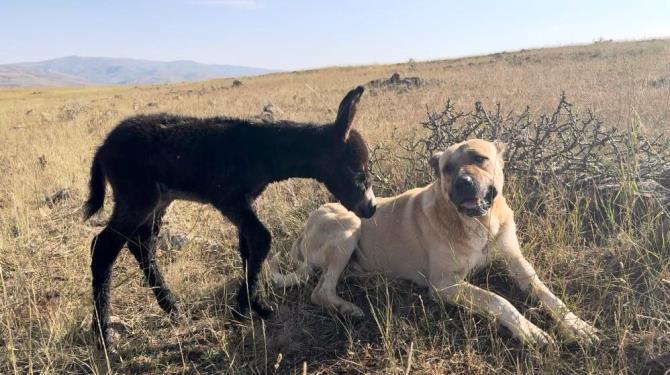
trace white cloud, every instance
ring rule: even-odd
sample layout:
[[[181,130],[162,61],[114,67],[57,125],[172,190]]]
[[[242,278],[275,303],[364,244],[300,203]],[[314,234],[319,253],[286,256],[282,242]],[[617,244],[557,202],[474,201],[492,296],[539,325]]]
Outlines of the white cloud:
[[[192,3],[203,5],[217,5],[234,8],[253,9],[257,9],[262,7],[256,0],[193,0]]]

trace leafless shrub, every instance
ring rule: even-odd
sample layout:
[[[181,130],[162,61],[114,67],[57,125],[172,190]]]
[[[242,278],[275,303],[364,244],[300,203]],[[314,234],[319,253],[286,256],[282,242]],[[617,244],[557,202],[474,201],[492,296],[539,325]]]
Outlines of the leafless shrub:
[[[377,185],[383,194],[394,194],[412,187],[426,184],[434,178],[427,162],[432,153],[443,150],[451,145],[473,137],[507,142],[506,169],[508,178],[524,201],[516,203],[536,213],[546,211],[545,204],[549,196],[560,196],[567,209],[585,208],[589,214],[587,227],[597,223],[620,223],[623,217],[664,214],[670,199],[670,187],[667,183],[670,163],[670,141],[664,136],[649,137],[642,135],[636,127],[620,130],[609,128],[589,109],[582,114],[576,113],[563,94],[553,113],[534,116],[528,107],[519,113],[503,110],[499,103],[491,112],[477,101],[472,112],[456,111],[453,101],[448,100],[443,110],[436,112],[428,112],[426,121],[422,123],[423,130],[395,140],[403,152],[394,154],[390,148],[378,147],[372,150],[373,172],[377,180]]]
[[[416,61],[412,58],[411,57],[408,61],[408,67],[410,71],[415,71],[417,69],[417,65]]]
[[[59,119],[63,121],[68,121],[73,120],[81,113],[86,111],[88,107],[77,102],[71,102],[67,103],[61,107],[61,111],[59,115]]]
[[[428,120],[422,125],[430,131],[425,143],[426,151],[434,152],[456,142],[471,138],[499,139],[507,143],[506,169],[529,180],[545,183],[555,180],[572,188],[575,183],[582,184],[587,181],[594,181],[601,185],[620,180],[622,172],[629,172],[631,178],[638,180],[660,179],[666,171],[670,157],[670,144],[665,136],[647,138],[640,134],[637,128],[631,128],[624,131],[608,128],[589,109],[583,116],[573,112],[572,106],[563,94],[556,109],[552,114],[533,117],[527,107],[521,114],[503,113],[499,104],[493,113],[486,111],[480,102],[475,104],[475,111],[468,114],[456,113],[451,103],[440,113],[429,113]]]

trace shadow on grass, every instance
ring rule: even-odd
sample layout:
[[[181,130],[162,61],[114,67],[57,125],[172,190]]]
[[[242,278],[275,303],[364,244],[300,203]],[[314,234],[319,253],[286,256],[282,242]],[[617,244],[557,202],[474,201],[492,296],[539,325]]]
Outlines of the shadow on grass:
[[[203,290],[184,308],[186,315],[179,323],[170,322],[156,306],[142,307],[139,311],[146,315],[121,335],[119,350],[122,361],[115,361],[111,368],[124,373],[301,373],[305,363],[309,372],[343,373],[394,372],[406,365],[410,343],[415,346],[414,367],[428,371],[431,362],[440,357],[440,369],[481,373],[501,368],[517,368],[544,372],[587,371],[594,361],[607,361],[608,366],[633,368],[645,373],[664,366],[668,359],[662,355],[648,361],[644,351],[627,344],[624,364],[617,356],[616,343],[604,343],[596,352],[584,351],[577,345],[562,345],[559,352],[540,352],[528,349],[489,319],[477,316],[457,307],[430,300],[425,290],[408,282],[392,280],[379,276],[346,273],[338,291],[342,297],[355,303],[365,311],[366,317],[354,320],[312,304],[308,298],[315,284],[314,278],[305,285],[285,290],[267,289],[265,299],[274,304],[275,315],[265,322],[258,319],[235,321],[232,314],[238,282],[235,278],[208,292]],[[555,323],[517,287],[497,263],[473,276],[471,281],[506,298],[528,318],[542,328],[555,333]],[[86,325],[76,325],[65,339],[76,353],[92,352],[92,339]],[[71,373],[91,373],[93,365],[80,360],[63,366]],[[104,362],[99,361],[96,368],[105,369]],[[571,368],[562,368],[568,362]]]

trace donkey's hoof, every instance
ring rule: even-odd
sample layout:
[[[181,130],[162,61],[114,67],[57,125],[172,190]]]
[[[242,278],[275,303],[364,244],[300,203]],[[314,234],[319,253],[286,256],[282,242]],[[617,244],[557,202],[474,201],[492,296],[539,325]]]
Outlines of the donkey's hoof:
[[[96,346],[91,358],[94,362],[96,367],[100,370],[102,370],[101,373],[110,373],[106,370],[110,369],[114,369],[117,365],[123,361],[121,355],[117,349],[116,344],[112,342],[104,345],[104,346],[100,343]]]
[[[91,334],[95,343],[96,354],[101,358],[105,358],[106,361],[114,362],[120,360],[120,355],[118,351],[118,343],[124,334],[127,334],[130,328],[128,323],[123,321],[117,316],[111,316],[107,319],[107,323],[100,327],[96,319],[92,317],[91,326]]]
[[[118,352],[116,346],[117,341],[113,334],[111,329],[107,329],[105,333],[101,334],[100,332],[92,332],[93,334],[97,351],[100,355],[104,355],[110,357],[117,356]]]
[[[274,313],[274,309],[267,307],[261,307],[257,308],[253,308],[252,310],[257,316],[263,320],[267,320],[273,317]],[[252,315],[250,314],[247,309],[240,311],[236,309],[232,309],[232,314],[234,319],[240,321],[251,319]]]
[[[245,320],[250,318],[250,317],[247,313],[246,308],[244,311],[240,311],[239,309],[232,308],[231,310],[234,320],[240,321]]]
[[[266,320],[271,318],[274,314],[274,309],[273,309],[269,306],[257,300],[252,305],[252,309],[261,319]]]
[[[168,317],[171,323],[178,323],[186,320],[186,314],[185,314],[178,309],[175,309],[168,313]]]
[[[175,302],[174,302],[164,308],[163,309],[168,316],[169,319],[173,322],[177,322],[181,320],[185,317],[185,315],[180,306],[180,305]]]

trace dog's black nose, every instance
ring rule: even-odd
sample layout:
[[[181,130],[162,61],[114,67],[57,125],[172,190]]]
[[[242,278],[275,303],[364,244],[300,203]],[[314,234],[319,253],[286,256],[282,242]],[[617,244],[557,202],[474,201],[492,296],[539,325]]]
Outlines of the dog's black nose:
[[[471,176],[467,174],[457,176],[453,183],[453,192],[457,194],[460,198],[471,198],[476,196],[478,189],[476,185],[476,181]]]
[[[463,190],[470,189],[474,186],[474,182],[471,176],[467,175],[459,175],[454,182],[454,187],[458,190]]]

